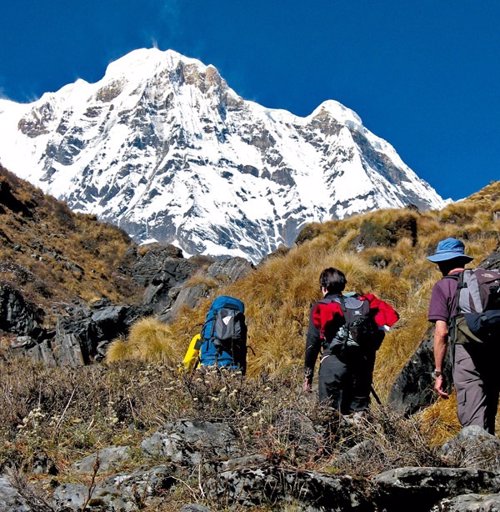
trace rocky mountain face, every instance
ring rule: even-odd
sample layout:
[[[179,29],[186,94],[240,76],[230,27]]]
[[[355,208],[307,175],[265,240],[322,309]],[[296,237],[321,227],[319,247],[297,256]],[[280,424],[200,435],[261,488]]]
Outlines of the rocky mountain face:
[[[125,335],[134,322],[145,315],[158,314],[163,321],[171,321],[183,306],[193,307],[211,292],[208,283],[215,287],[220,282],[233,282],[253,268],[250,262],[238,257],[184,257],[181,250],[171,245],[150,244],[139,248],[126,233],[109,224],[102,224],[93,216],[72,213],[64,204],[0,167],[0,358],[2,349],[31,357],[51,365],[86,365],[102,358],[109,343],[119,335]],[[190,285],[190,279],[195,276],[204,278]]]
[[[421,208],[440,208],[445,202],[405,164],[390,145],[367,130],[354,112],[334,101],[326,101],[307,117],[298,117],[286,111],[269,109],[240,97],[227,84],[215,68],[171,51],[137,50],[110,64],[104,77],[94,85],[80,80],[29,104],[20,104],[0,99],[0,164],[67,203],[73,210],[96,214],[102,219],[120,226],[139,242],[150,240],[173,243],[189,254],[204,254],[241,256],[257,261],[280,246],[292,244],[303,224],[351,215],[362,211],[413,204]]]

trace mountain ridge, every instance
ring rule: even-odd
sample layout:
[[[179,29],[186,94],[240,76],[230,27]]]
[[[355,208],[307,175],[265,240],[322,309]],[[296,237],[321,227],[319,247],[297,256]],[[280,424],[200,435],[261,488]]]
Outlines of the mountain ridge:
[[[0,136],[7,142],[0,151],[0,163],[65,202],[74,210],[94,214],[123,228],[138,242],[155,240],[177,244],[186,254],[200,253],[242,256],[257,261],[281,245],[292,245],[301,227],[310,222],[320,222],[378,208],[399,207],[412,203],[422,208],[441,208],[446,202],[404,163],[391,145],[365,128],[357,114],[334,100],[326,100],[308,116],[300,117],[284,110],[270,109],[240,97],[227,84],[215,67],[183,56],[173,50],[139,49],[110,64],[103,78],[93,84],[79,80],[30,104],[21,105],[3,100],[0,104]]]

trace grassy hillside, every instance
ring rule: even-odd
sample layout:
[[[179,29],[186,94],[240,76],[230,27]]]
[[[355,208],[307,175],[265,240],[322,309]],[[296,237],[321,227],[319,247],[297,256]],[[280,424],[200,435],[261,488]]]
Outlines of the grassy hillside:
[[[426,317],[431,288],[440,275],[436,266],[426,260],[426,256],[432,253],[440,239],[451,236],[463,239],[470,254],[479,262],[499,246],[500,182],[495,182],[466,200],[450,205],[441,211],[419,212],[412,209],[384,210],[357,216],[348,219],[306,226],[299,237],[298,245],[287,253],[270,258],[245,278],[232,285],[219,289],[197,309],[184,311],[176,322],[167,328],[151,319],[138,325],[127,340],[116,341],[108,353],[109,361],[128,359],[134,360],[179,362],[190,339],[199,329],[213,296],[222,293],[237,296],[246,303],[249,332],[249,343],[255,353],[249,352],[248,371],[251,376],[282,371],[302,365],[305,335],[310,304],[320,296],[318,277],[322,269],[329,266],[338,267],[346,273],[348,281],[347,289],[374,293],[394,305],[402,317],[395,329],[388,334],[378,354],[375,376],[375,386],[381,395],[385,396],[398,373],[423,338],[429,327]]]
[[[499,246],[500,182],[496,182],[468,199],[438,212],[420,213],[410,209],[381,211],[323,224],[311,225],[303,230],[296,248],[268,259],[246,277],[226,288],[213,288],[213,295],[194,310],[182,310],[176,322],[168,326],[151,317],[135,323],[127,340],[116,340],[108,354],[108,363],[79,368],[47,367],[33,361],[0,356],[0,471],[13,466],[29,479],[30,485],[45,495],[60,483],[79,482],[90,490],[94,482],[90,475],[76,475],[72,463],[109,445],[124,445],[132,448],[132,456],[119,469],[128,472],[152,463],[141,450],[141,441],[166,423],[183,418],[229,423],[247,454],[262,454],[269,463],[299,470],[309,469],[367,477],[388,469],[405,466],[443,466],[434,447],[457,431],[455,401],[440,401],[421,414],[406,418],[384,406],[374,407],[371,416],[359,426],[346,426],[317,404],[316,395],[304,395],[301,388],[304,340],[310,304],[319,297],[318,275],[323,268],[335,265],[346,272],[350,290],[371,291],[395,305],[402,317],[396,328],[387,336],[377,358],[375,386],[383,399],[395,378],[428,329],[426,310],[432,285],[440,274],[425,258],[443,236],[461,236],[477,263]],[[2,264],[13,268],[2,276],[17,284],[23,270],[31,276],[18,284],[37,301],[70,300],[106,295],[114,299],[125,296],[128,277],[115,270],[131,243],[121,231],[99,224],[91,216],[74,216],[62,205],[30,187],[16,188],[16,178],[2,173],[0,199]],[[249,375],[245,380],[235,372],[202,371],[190,376],[176,371],[190,339],[199,329],[213,296],[222,293],[238,296],[246,302],[249,332]],[[222,511],[218,503],[211,503],[204,494],[198,471],[173,463],[177,485],[165,495],[161,506],[144,507],[147,512],[180,510],[183,504],[194,501]],[[360,441],[372,440],[377,449],[361,463],[339,462],[338,456]],[[47,460],[49,475],[34,474],[40,460]],[[4,181],[12,185],[13,199],[5,196]],[[109,475],[105,470],[98,473],[97,481]],[[68,261],[84,269],[77,274]],[[38,283],[48,283],[46,292]]]
[[[0,167],[0,278],[2,283],[8,283],[22,292],[26,299],[55,313],[63,309],[66,304],[78,300],[89,301],[104,297],[118,302],[134,295],[136,285],[120,268],[127,251],[133,244],[127,234],[115,227],[97,221],[95,216],[72,213],[65,204],[51,197]]]

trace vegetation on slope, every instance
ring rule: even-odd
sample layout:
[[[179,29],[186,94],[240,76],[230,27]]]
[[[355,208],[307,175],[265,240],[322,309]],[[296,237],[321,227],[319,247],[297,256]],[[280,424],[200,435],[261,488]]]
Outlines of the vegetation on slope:
[[[62,311],[67,304],[82,300],[88,302],[105,297],[118,302],[134,295],[136,287],[132,280],[121,268],[128,250],[134,245],[126,233],[116,227],[99,222],[95,216],[72,213],[64,203],[51,197],[0,167],[0,260],[1,282],[19,289],[26,299],[48,311],[55,313]]]
[[[409,208],[377,211],[342,220],[306,226],[299,237],[298,245],[287,253],[269,258],[246,277],[227,287],[214,289],[211,297],[195,310],[184,310],[176,321],[166,330],[154,322],[132,332],[128,340],[117,341],[110,349],[108,359],[112,361],[124,359],[167,360],[174,364],[180,361],[190,339],[199,330],[213,296],[222,293],[238,297],[245,302],[249,329],[249,344],[253,350],[249,352],[248,369],[250,377],[301,366],[310,304],[320,296],[318,277],[323,268],[333,266],[342,269],[348,277],[347,289],[373,293],[394,305],[402,319],[387,336],[378,355],[375,382],[382,395],[387,393],[397,374],[421,341],[429,327],[426,317],[431,288],[440,275],[436,266],[426,261],[426,256],[432,253],[440,239],[451,236],[463,239],[476,264],[499,246],[500,182],[495,182],[468,199],[451,205],[438,212],[418,212]],[[163,329],[161,343],[154,341],[149,349],[147,329]]]
[[[121,468],[126,471],[145,463],[139,447],[142,439],[169,421],[184,418],[229,422],[248,453],[262,453],[271,462],[288,467],[339,472],[365,476],[396,467],[442,465],[429,440],[437,444],[457,430],[454,400],[440,401],[421,415],[403,419],[384,407],[374,407],[368,422],[347,430],[316,403],[316,395],[304,395],[301,388],[304,341],[310,304],[319,297],[318,275],[325,266],[336,266],[347,272],[349,289],[373,292],[394,305],[403,318],[387,337],[378,355],[375,380],[377,390],[383,399],[393,380],[428,330],[426,312],[432,284],[439,278],[438,270],[425,259],[444,236],[462,237],[477,264],[499,245],[500,181],[468,199],[437,212],[420,213],[410,209],[380,211],[328,223],[308,226],[301,234],[297,247],[269,258],[244,279],[223,288],[213,288],[213,295],[194,310],[182,310],[176,322],[167,326],[150,317],[135,324],[127,340],[117,340],[109,352],[108,363],[79,369],[45,367],[31,361],[3,359],[0,385],[0,470],[9,464],[30,473],[42,457],[52,462],[58,483],[78,480],[71,463],[110,444],[132,446],[134,456]],[[78,233],[59,224],[58,204],[34,189],[25,197],[14,195],[25,206],[31,201],[52,206],[45,213],[36,212],[36,223],[47,226],[38,232],[45,248],[37,250],[43,261],[32,258],[26,248],[36,251],[36,238],[21,229],[31,220],[28,214],[16,212],[2,201],[5,220],[0,237],[11,240],[2,242],[3,260],[38,273],[47,266],[53,284],[68,282],[69,292],[62,284],[52,292],[51,299],[72,300],[72,285],[85,296],[108,294],[113,300],[128,288],[114,285],[115,278],[98,283],[97,263],[104,265],[99,272],[109,277],[126,253],[129,239],[112,227],[99,225],[89,216],[75,216]],[[191,337],[199,330],[212,297],[223,292],[245,300],[249,327],[249,368],[249,378],[242,379],[238,374],[203,371],[190,375],[179,373],[177,368]],[[198,492],[198,476],[187,472],[182,478],[186,485],[165,498],[165,510],[177,510],[186,501],[204,501],[202,491]],[[348,448],[363,440],[372,439],[377,448],[364,465],[340,464],[336,458]],[[50,247],[85,270],[77,279],[65,269],[51,270],[50,264],[58,260],[44,250]],[[22,288],[41,302],[47,298],[26,279]],[[24,251],[12,252],[15,229],[20,229]],[[109,238],[113,251],[106,251],[101,242]],[[61,235],[47,238],[47,232]]]
[[[385,408],[375,408],[372,415],[357,425],[348,424],[318,405],[313,395],[303,396],[300,384],[300,372],[290,371],[248,379],[235,372],[200,371],[195,376],[181,375],[175,369],[160,363],[121,362],[110,366],[96,365],[75,369],[66,367],[48,368],[29,360],[20,366],[16,360],[6,360],[0,377],[0,473],[8,467],[14,467],[21,473],[29,474],[42,463],[46,463],[52,486],[78,481],[92,489],[91,475],[76,473],[73,463],[110,445],[131,447],[131,456],[114,469],[98,471],[98,480],[120,471],[125,473],[154,464],[141,449],[141,440],[167,424],[183,418],[227,424],[236,435],[238,443],[248,455],[260,454],[267,463],[283,467],[368,477],[388,469],[404,466],[439,466],[445,463],[421,435],[416,419],[406,419]],[[175,477],[179,484],[173,492],[166,493],[161,505],[139,509],[152,512],[179,510],[183,504],[194,501],[205,503],[215,510],[250,510],[245,506],[230,506],[208,500],[203,491],[203,482],[211,464],[200,464],[196,471],[181,463],[171,462],[176,469]],[[337,459],[339,455],[360,442],[372,440],[374,448],[364,462]],[[43,475],[35,475],[31,480],[33,492]],[[251,510],[265,512],[276,508],[256,507]],[[166,463],[162,457],[156,463]]]

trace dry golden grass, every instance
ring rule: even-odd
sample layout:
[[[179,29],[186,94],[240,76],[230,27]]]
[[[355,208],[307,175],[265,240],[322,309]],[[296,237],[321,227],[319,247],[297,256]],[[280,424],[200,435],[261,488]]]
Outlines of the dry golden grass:
[[[175,366],[180,360],[183,354],[183,349],[174,336],[170,327],[164,323],[152,317],[148,317],[140,320],[133,325],[129,333],[127,341],[120,339],[114,341],[108,349],[107,358],[109,362],[115,362],[121,360],[135,360],[170,364]]]
[[[420,413],[422,431],[429,441],[432,446],[439,446],[458,433],[461,428],[457,418],[457,407],[456,396],[453,392],[449,399],[441,399]]]

